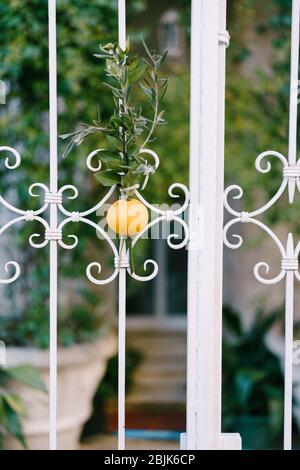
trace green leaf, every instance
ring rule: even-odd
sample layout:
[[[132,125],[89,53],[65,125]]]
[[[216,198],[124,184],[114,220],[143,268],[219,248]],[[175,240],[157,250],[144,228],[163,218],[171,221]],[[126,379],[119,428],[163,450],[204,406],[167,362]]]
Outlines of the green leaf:
[[[140,146],[136,144],[133,144],[129,146],[127,150],[127,155],[128,153],[129,158],[134,158],[138,156],[140,152]]]
[[[108,169],[109,170],[106,170],[100,171],[94,174],[95,177],[103,186],[108,187],[112,186],[116,184],[120,184],[121,180],[121,176],[116,172]]]
[[[167,78],[162,86],[161,85],[160,92],[160,97],[159,97],[161,101],[163,99],[167,91],[168,87],[168,82]]]
[[[108,135],[107,136],[107,140],[109,147],[110,148],[114,150],[115,149],[122,151],[123,149],[122,141],[118,138],[114,136]]]
[[[94,57],[102,59],[108,60],[112,58],[109,54],[93,54]]]
[[[238,337],[242,335],[243,329],[243,328],[239,314],[230,308],[225,306],[223,309],[223,324],[225,329],[231,336]]]
[[[118,116],[113,116],[110,121],[113,126],[117,129],[124,125],[124,119],[122,119]]]
[[[168,54],[168,53],[167,49],[160,57],[158,60],[158,64],[161,65],[164,63],[166,58]]]
[[[284,412],[283,399],[283,393],[279,393],[279,396],[270,398],[269,403],[269,407],[270,425],[271,423],[270,429],[271,433],[275,436],[279,434],[282,428]]]
[[[143,38],[141,36],[141,40],[144,48],[148,56],[151,60],[152,61],[153,61],[153,57],[150,51]]]
[[[113,92],[114,96],[121,99],[122,97],[122,92],[117,88],[105,82],[103,82],[103,85],[107,87]]]
[[[141,83],[139,85],[147,97],[152,98],[152,90]]]
[[[115,45],[114,43],[108,43],[104,45],[99,44],[99,48],[102,52],[107,53],[111,55],[114,51],[116,46]]]
[[[41,377],[38,371],[33,367],[29,365],[21,366],[11,368],[7,370],[8,374],[14,379],[20,381],[33,388],[47,393],[47,389],[44,382]]]
[[[147,65],[146,64],[142,64],[140,65],[128,73],[128,80],[130,84],[132,84],[136,82],[143,76],[147,69]]]
[[[105,164],[106,165],[106,169],[113,170],[117,172],[123,172],[126,170],[130,170],[132,167],[122,163],[124,161],[119,162],[115,161],[110,161]]]
[[[123,187],[130,187],[136,184],[140,184],[142,180],[142,175],[138,173],[135,173],[134,170],[130,170],[132,171],[128,171],[122,178],[122,179],[121,183]]]
[[[104,151],[99,152],[98,155],[99,159],[104,163],[111,162],[111,161],[116,162],[122,162],[122,159],[120,153],[115,151],[104,150]]]
[[[129,63],[128,64],[128,70],[131,71],[136,68],[139,64],[139,58],[136,54],[133,58],[131,58]]]
[[[74,132],[65,134],[59,136],[60,138],[64,140],[67,139],[71,138],[72,137],[77,134],[77,131]]]
[[[62,155],[62,159],[65,159],[71,151],[73,148],[75,144],[74,139],[72,139],[67,145]]]
[[[4,401],[3,404],[3,414],[5,417],[4,424],[3,422],[4,427],[7,432],[17,438],[24,448],[26,448],[26,444],[25,439],[23,434],[20,420],[18,414],[12,409],[8,403]]]
[[[5,401],[11,408],[13,410],[18,414],[23,415],[25,414],[25,409],[23,403],[21,399],[18,395],[9,393],[8,392],[4,393],[2,391],[2,396]]]
[[[246,368],[238,371],[234,381],[238,393],[240,404],[245,407],[251,395],[253,389],[256,384],[264,379],[267,372],[263,370]]]

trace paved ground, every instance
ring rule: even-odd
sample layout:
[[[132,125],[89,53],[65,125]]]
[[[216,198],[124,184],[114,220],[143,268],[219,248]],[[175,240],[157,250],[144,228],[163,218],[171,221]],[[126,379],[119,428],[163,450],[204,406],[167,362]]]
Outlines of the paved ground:
[[[157,441],[153,440],[147,440],[127,438],[126,447],[127,450],[179,450],[179,443],[175,441],[167,441],[161,440]],[[90,439],[86,441],[80,445],[80,450],[117,450],[117,441],[115,436],[111,435],[100,435]],[[295,449],[300,449],[299,439],[295,440],[293,448]],[[280,443],[273,449],[282,449],[282,443]]]
[[[172,441],[161,441],[136,439],[127,439],[126,446],[126,450],[179,450],[179,443]],[[111,435],[99,435],[101,436],[94,437],[88,440],[81,444],[81,450],[114,450],[117,448],[117,444],[116,437]]]

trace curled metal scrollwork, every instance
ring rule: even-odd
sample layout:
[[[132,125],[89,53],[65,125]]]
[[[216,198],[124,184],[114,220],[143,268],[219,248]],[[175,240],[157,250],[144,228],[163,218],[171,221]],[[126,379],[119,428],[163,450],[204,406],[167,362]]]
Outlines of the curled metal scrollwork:
[[[102,271],[101,263],[97,262],[93,262],[88,265],[86,269],[86,273],[89,280],[95,284],[100,285],[107,284],[115,279],[118,275],[121,266],[116,261],[120,255],[120,248],[118,248],[107,232],[99,225],[89,219],[90,215],[96,213],[110,198],[117,189],[115,184],[98,203],[92,207],[82,212],[69,211],[64,207],[63,203],[58,204],[58,208],[65,217],[58,227],[61,232],[70,222],[82,222],[92,227],[109,246],[115,259],[114,270],[109,277],[102,279],[98,277]],[[147,231],[157,224],[164,221],[173,221],[178,223],[183,229],[183,239],[178,243],[173,242],[181,237],[175,233],[169,235],[167,239],[168,245],[174,249],[179,249],[183,247],[187,244],[189,237],[189,232],[187,223],[180,217],[186,210],[189,204],[189,193],[187,189],[184,185],[175,183],[170,187],[168,192],[170,197],[175,198],[179,198],[183,193],[184,201],[181,207],[173,211],[165,211],[156,207],[145,200],[145,199],[138,190],[139,186],[137,185],[132,188],[124,189],[119,189],[123,196],[127,191],[131,191],[149,210],[157,215],[141,232],[132,239],[132,247],[134,247]],[[156,261],[149,259],[144,262],[144,270],[148,271],[149,267],[153,267],[151,273],[143,276],[131,272],[128,261],[122,267],[126,266],[128,272],[131,277],[139,281],[148,281],[154,278],[158,272],[158,265]],[[87,165],[90,170],[95,172],[101,170],[101,162],[98,158],[98,165],[92,163],[103,149],[97,149],[89,154],[87,158]],[[148,149],[142,149],[140,155],[150,156],[153,160],[153,167],[145,158],[145,167],[157,169],[160,163],[159,158],[156,153]],[[66,191],[71,191],[71,195],[67,196],[68,199],[75,199],[79,196],[77,188],[71,185],[67,185],[59,189],[59,193],[62,197]],[[62,239],[58,240],[59,245],[66,249],[70,249],[75,248],[78,243],[78,239],[76,235],[68,235],[68,238],[73,240],[72,243],[67,243]],[[145,176],[147,180],[148,173],[145,168]],[[125,256],[129,259],[128,252]]]
[[[5,159],[4,163],[6,167],[7,168],[11,170],[15,169],[20,166],[21,162],[21,157],[18,151],[15,149],[11,147],[7,146],[1,146],[0,148],[0,152],[6,152],[10,154],[11,154],[9,158],[8,155]],[[14,163],[10,163],[11,155],[15,156],[14,157]]]
[[[189,204],[189,191],[183,184],[175,183],[169,187],[168,195],[173,198],[179,198],[181,195],[176,193],[176,189],[180,189],[184,196],[184,201],[181,207],[173,211],[167,210],[163,210],[149,203],[140,193],[137,188],[135,191],[135,195],[149,210],[158,215],[158,216],[147,224],[142,231],[135,236],[132,241],[133,248],[139,240],[153,227],[161,222],[166,221],[168,222],[173,221],[178,223],[183,229],[183,240],[179,243],[173,243],[173,240],[177,240],[180,236],[178,234],[174,233],[168,235],[167,240],[168,245],[173,249],[181,249],[188,243],[189,237],[189,231],[187,223],[179,216],[186,211]],[[144,270],[148,270],[148,266],[152,266],[153,270],[151,274],[144,276],[140,276],[135,273],[131,273],[130,268],[128,268],[128,273],[135,279],[139,281],[148,281],[154,279],[158,272],[158,266],[157,262],[151,259],[147,259],[144,264]]]
[[[37,221],[42,224],[45,235],[41,241],[42,234],[34,233],[29,237],[29,244],[35,248],[41,248],[46,246],[50,240],[54,240],[63,248],[67,250],[75,248],[79,242],[76,234],[67,234],[68,241],[64,240],[63,232],[67,225],[74,223],[83,223],[94,229],[101,239],[107,242],[115,259],[113,272],[107,278],[101,278],[102,267],[100,263],[95,261],[89,264],[86,269],[86,274],[89,280],[95,284],[100,285],[107,284],[115,279],[118,275],[121,267],[126,268],[130,276],[139,281],[147,281],[153,279],[158,274],[158,265],[156,261],[149,259],[144,262],[144,270],[147,271],[151,265],[152,273],[142,276],[131,272],[129,265],[129,257],[127,252],[125,258],[120,260],[120,249],[101,225],[91,220],[89,216],[96,213],[110,198],[117,189],[116,185],[112,186],[106,194],[98,203],[84,211],[71,211],[65,208],[63,202],[64,197],[70,200],[75,200],[79,195],[77,187],[70,185],[66,185],[60,188],[57,193],[51,193],[46,185],[39,183],[34,183],[29,188],[29,195],[35,198],[44,196],[44,200],[40,208],[36,210],[22,210],[7,202],[0,194],[0,204],[18,215],[0,228],[0,236],[10,227],[21,221]],[[147,202],[139,191],[139,185],[126,189],[119,188],[120,197],[124,197],[124,193],[129,190],[153,213],[157,215],[142,231],[132,239],[132,248],[142,238],[145,233],[155,225],[164,221],[175,221],[183,228],[183,237],[175,233],[168,234],[167,244],[174,249],[180,249],[187,244],[189,237],[188,225],[181,217],[189,204],[189,192],[184,185],[175,183],[168,189],[169,196],[173,198],[179,198],[178,190],[184,195],[184,201],[182,206],[175,210],[163,210]],[[144,182],[141,189],[147,184],[150,174],[156,171],[160,163],[158,155],[151,150],[142,148],[140,153],[142,161],[140,171],[144,176]],[[64,218],[56,227],[50,227],[48,222],[41,216],[51,204],[56,204],[57,208]],[[8,169],[15,169],[21,164],[21,157],[18,151],[10,147],[0,147],[0,152],[7,152],[11,155],[5,159],[5,164]],[[101,170],[101,160],[98,155],[105,149],[96,149],[89,154],[86,160],[87,167],[94,172]],[[0,280],[0,283],[6,284],[15,281],[20,275],[21,270],[19,264],[10,260],[5,266],[6,273],[14,268],[14,274],[8,279]]]
[[[259,227],[271,237],[278,249],[281,257],[281,268],[278,274],[272,278],[265,277],[262,273],[268,275],[270,269],[269,264],[264,261],[258,262],[254,267],[254,274],[257,280],[261,283],[271,285],[280,282],[285,276],[287,271],[293,271],[296,278],[300,281],[300,275],[298,269],[298,258],[300,250],[300,241],[295,249],[292,235],[290,233],[285,247],[277,236],[269,227],[255,217],[262,214],[277,202],[286,189],[288,187],[289,201],[293,203],[294,194],[296,186],[300,191],[300,160],[294,165],[289,164],[288,160],[281,153],[273,151],[267,151],[260,154],[257,158],[255,164],[257,171],[264,173],[268,173],[271,169],[271,164],[268,158],[273,157],[279,159],[283,166],[283,179],[278,189],[274,195],[269,201],[259,208],[251,212],[238,211],[233,208],[229,202],[229,197],[236,200],[240,200],[243,196],[243,191],[241,187],[236,185],[232,185],[227,188],[224,193],[224,208],[234,217],[224,225],[224,243],[228,248],[237,249],[243,244],[243,238],[238,233],[231,233],[231,237],[234,241],[229,241],[229,233],[233,226],[239,223],[251,223]],[[267,160],[265,167],[261,164]]]
[[[49,227],[48,223],[40,216],[46,211],[49,204],[45,201],[40,208],[36,210],[25,210],[17,208],[7,201],[0,194],[0,203],[1,205],[17,215],[17,216],[6,223],[0,228],[0,235],[6,232],[9,228],[18,223],[24,221],[37,221],[42,224],[43,227],[46,231]],[[2,146],[0,148],[0,152],[8,152],[14,157],[14,161],[12,164],[10,161],[11,156],[5,158],[5,165],[8,169],[13,170],[17,168],[21,163],[21,157],[18,151],[12,147]],[[5,271],[9,272],[13,266],[14,270],[14,275],[7,279],[1,279],[0,283],[7,284],[14,282],[20,276],[21,270],[19,264],[14,261],[8,261],[5,266]],[[47,186],[41,183],[35,183],[30,186],[28,191],[30,196],[35,197],[41,196],[34,191],[37,188],[41,189],[45,194],[49,192]],[[29,242],[32,247],[41,248],[45,246],[49,242],[45,240],[39,243],[35,242],[34,240],[42,236],[38,233],[34,233],[29,238]]]

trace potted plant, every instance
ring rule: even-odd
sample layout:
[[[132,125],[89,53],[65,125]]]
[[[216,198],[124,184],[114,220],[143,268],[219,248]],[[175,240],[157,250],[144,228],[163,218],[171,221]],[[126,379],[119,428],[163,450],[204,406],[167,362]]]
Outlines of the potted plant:
[[[265,316],[258,312],[252,326],[248,330],[244,329],[238,314],[227,307],[224,311],[223,362],[223,423],[225,431],[237,432],[241,434],[243,445],[245,449],[263,449],[272,447],[282,432],[283,424],[283,394],[284,384],[279,362],[276,356],[268,350],[265,344],[266,335],[277,318],[277,314]]]

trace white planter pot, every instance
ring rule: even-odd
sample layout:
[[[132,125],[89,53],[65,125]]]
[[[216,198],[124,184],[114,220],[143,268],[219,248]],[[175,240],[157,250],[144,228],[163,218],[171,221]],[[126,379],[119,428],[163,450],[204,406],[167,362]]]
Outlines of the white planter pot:
[[[272,353],[278,357],[283,374],[284,372],[285,350],[285,341],[277,326],[275,326],[266,336],[265,342],[267,347]],[[294,400],[293,407],[293,415],[296,421],[299,432],[300,430],[300,365],[293,365],[293,396]]]
[[[93,342],[74,346],[70,348],[58,348],[58,379],[57,427],[58,449],[76,450],[83,425],[92,413],[92,400],[98,385],[106,370],[107,361],[116,351],[116,340],[114,336],[109,335]],[[48,395],[28,387],[18,382],[13,381],[9,387],[20,396],[24,403],[27,413],[26,417],[22,418],[22,425],[26,440],[29,449],[36,450],[48,449],[49,443],[49,399]],[[38,369],[46,384],[49,385],[49,352],[31,348],[7,348],[7,367],[30,364]],[[5,441],[5,449],[21,449],[20,445],[15,439],[8,437]]]

